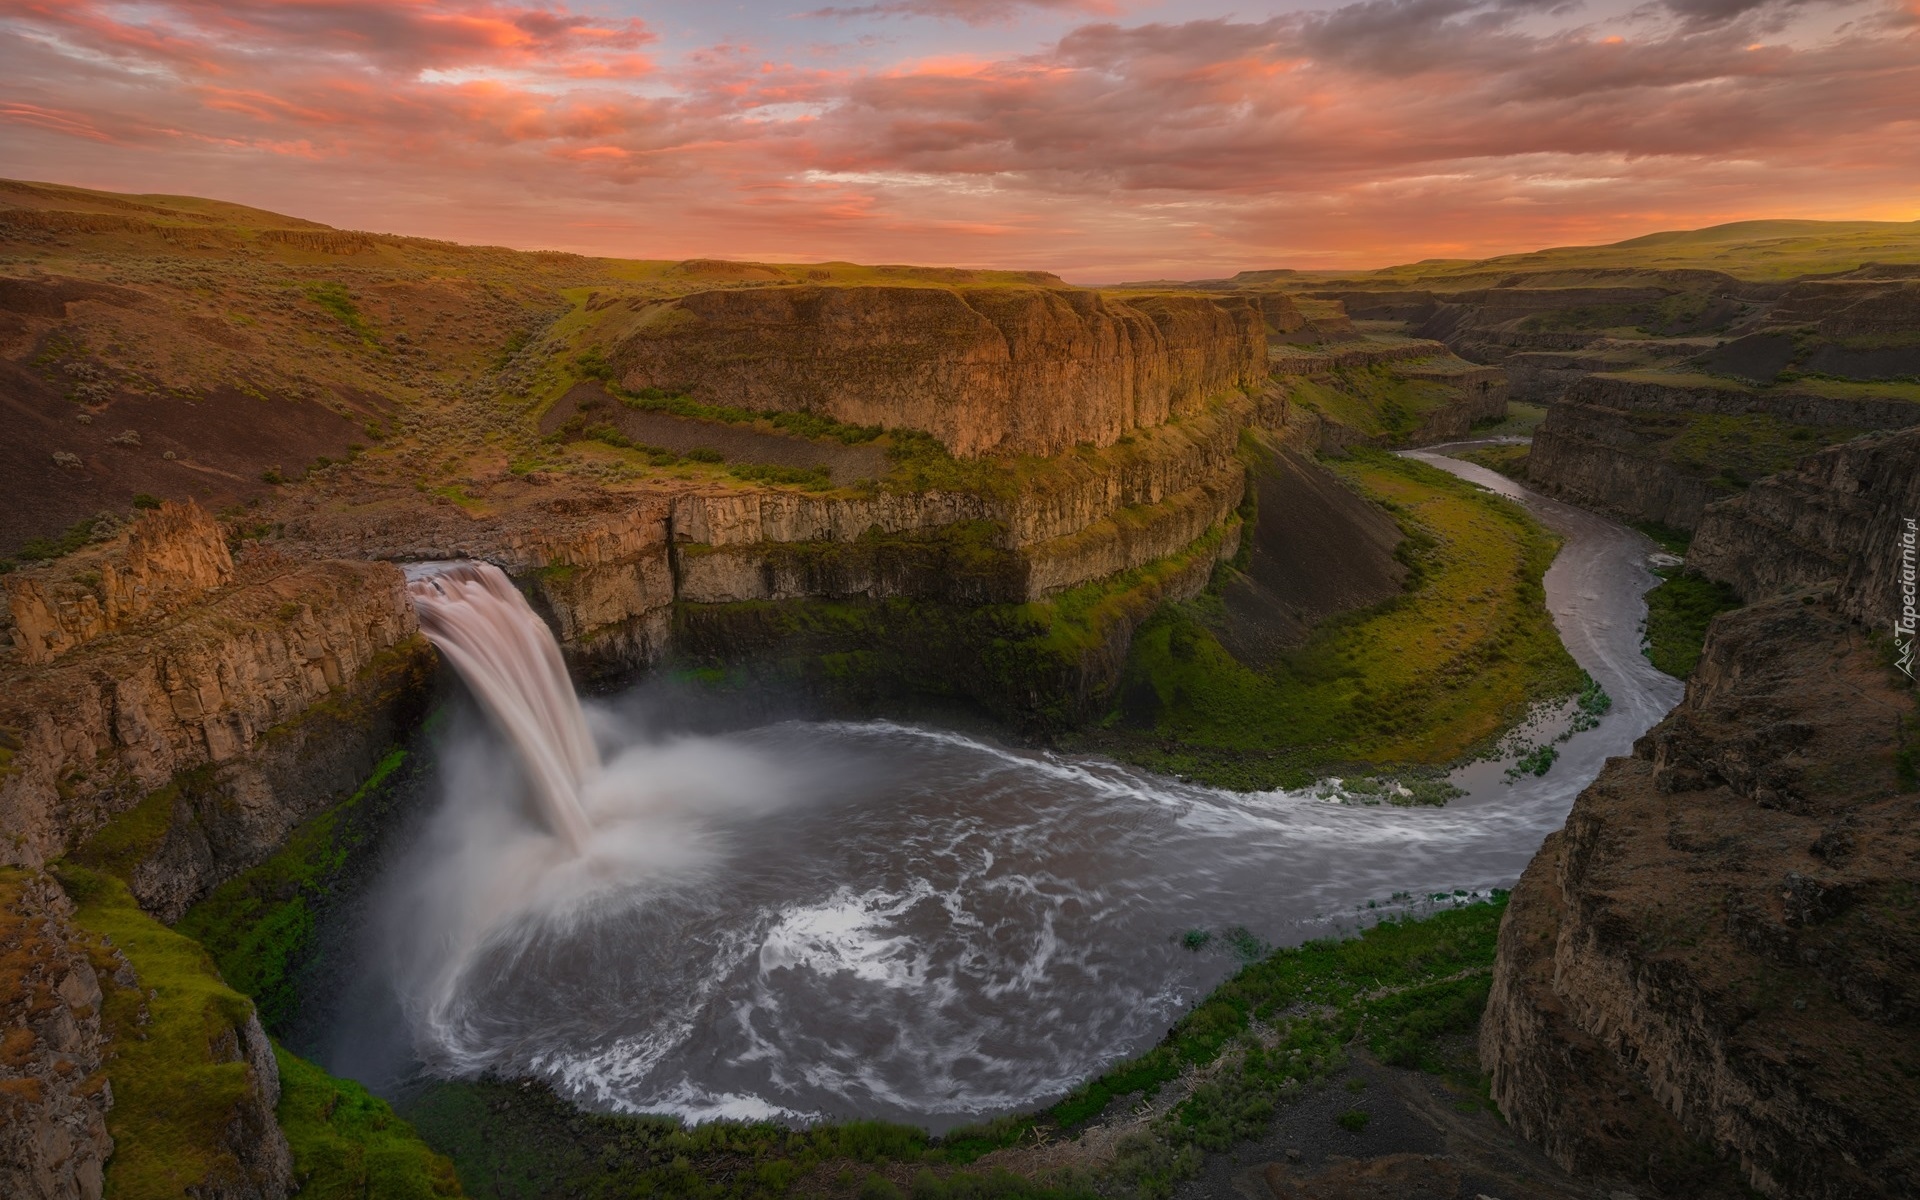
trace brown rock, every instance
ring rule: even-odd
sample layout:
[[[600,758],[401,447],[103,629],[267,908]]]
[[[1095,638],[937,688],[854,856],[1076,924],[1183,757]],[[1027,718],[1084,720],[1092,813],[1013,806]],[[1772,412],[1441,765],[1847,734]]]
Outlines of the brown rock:
[[[1609,1170],[1680,1196],[1714,1188],[1713,1158],[1687,1149],[1691,1138],[1734,1160],[1749,1185],[1769,1195],[1826,1198],[1912,1195],[1920,1185],[1920,1134],[1909,1103],[1920,1068],[1920,918],[1905,900],[1920,883],[1919,794],[1897,792],[1892,758],[1916,706],[1859,629],[1825,605],[1790,597],[1718,618],[1684,704],[1581,794],[1563,832],[1549,839],[1516,888],[1504,926],[1481,1046],[1499,1106],[1517,1130],[1571,1170]]]
[[[168,502],[136,519],[125,533],[106,546],[69,555],[45,567],[18,572],[0,581],[7,598],[14,651],[26,662],[40,664],[99,637],[142,621],[166,616],[230,581],[235,568],[219,526],[191,500],[184,503]]]
[[[38,873],[0,867],[0,1195],[21,1200],[100,1200],[104,1165],[114,1146],[104,1120],[113,1100],[105,1075],[100,982],[71,924],[72,903],[52,880]]]
[[[1160,424],[1226,390],[1259,386],[1265,375],[1265,316],[1244,298],[1161,295],[1118,300],[1093,292],[1021,288],[799,287],[703,292],[655,305],[640,314],[631,332],[609,353],[628,389],[686,386],[702,399],[766,410],[811,411],[851,423],[927,430],[957,455],[1058,453],[1083,442],[1108,446],[1130,430]]]

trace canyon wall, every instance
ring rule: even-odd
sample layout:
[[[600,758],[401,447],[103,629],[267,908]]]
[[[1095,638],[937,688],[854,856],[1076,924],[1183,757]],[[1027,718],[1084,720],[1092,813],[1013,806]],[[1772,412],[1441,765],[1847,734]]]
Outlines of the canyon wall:
[[[1609,375],[1592,375],[1573,383],[1535,431],[1528,461],[1528,481],[1546,494],[1638,521],[1651,521],[1681,530],[1698,526],[1708,506],[1829,441],[1847,439],[1862,431],[1902,428],[1920,423],[1920,402],[1867,395],[1822,395],[1783,387],[1762,389]]]
[[[701,399],[764,410],[809,411],[850,423],[925,430],[958,455],[1058,454],[1080,443],[1108,446],[1132,429],[1156,426],[1230,389],[1259,386],[1266,375],[1266,319],[1259,305],[1245,299],[1174,295],[1109,298],[1097,292],[1022,288],[802,287],[698,293],[645,307],[608,356],[627,389],[686,388]]]
[[[0,1193],[21,1200],[101,1200],[105,1163],[114,1148],[105,1123],[113,1095],[104,1070],[107,1040],[101,1028],[101,982],[72,923],[73,903],[53,880],[39,873],[0,867],[0,1033],[8,1050],[0,1059]]]
[[[0,658],[0,735],[7,755],[0,776],[0,864],[35,866],[76,851],[114,860],[150,912],[175,915],[213,883],[268,853],[298,821],[355,784],[413,719],[433,661],[418,633],[399,569],[381,562],[305,562],[261,552],[236,566],[219,545],[224,573],[209,570],[205,583],[227,580],[196,595],[183,587],[139,619],[106,628],[103,613],[128,611],[109,602],[94,611],[68,592],[83,585],[65,564],[7,580],[12,597],[62,597],[54,612],[87,617],[46,627],[89,637],[38,638]],[[211,561],[206,522],[164,512],[150,515],[97,557],[98,581],[137,578],[141,563]],[[142,810],[117,844],[82,848],[94,831],[137,806]]]
[[[1714,1155],[1732,1160],[1746,1184],[1772,1197],[1912,1196],[1920,1181],[1909,1103],[1920,1057],[1920,919],[1912,905],[1920,798],[1912,772],[1916,694],[1875,635],[1891,620],[1902,559],[1898,535],[1920,494],[1920,430],[1838,445],[1706,512],[1689,563],[1739,587],[1755,605],[1716,618],[1682,704],[1580,794],[1564,830],[1548,839],[1517,885],[1503,928],[1480,1048],[1496,1100],[1512,1125],[1569,1169],[1618,1174],[1672,1196],[1711,1191]]]
[[[1863,437],[1813,454],[1788,471],[1758,481],[1741,496],[1706,509],[1687,557],[1690,569],[1733,586],[1742,597],[1752,600],[1833,582],[1837,607],[1871,629],[1887,629],[1900,612],[1901,575],[1911,564],[1901,556],[1909,520],[1920,521],[1920,428]]]
[[[63,653],[128,625],[166,616],[232,579],[233,563],[221,529],[196,503],[167,502],[133,522],[124,545],[94,546],[64,557],[49,566],[23,571],[0,581],[7,603],[0,620],[0,640],[10,642],[22,662],[45,664]]]
[[[1550,837],[1516,886],[1504,925],[1480,1047],[1496,1101],[1512,1126],[1571,1171],[1618,1174],[1680,1197],[1706,1190],[1690,1139],[1735,1159],[1748,1184],[1769,1196],[1833,1198],[1912,1195],[1920,1180],[1908,1103],[1920,1060],[1920,926],[1911,902],[1920,794],[1895,769],[1916,705],[1868,638],[1823,598],[1782,598],[1718,618],[1683,704],[1581,793],[1563,831]]]

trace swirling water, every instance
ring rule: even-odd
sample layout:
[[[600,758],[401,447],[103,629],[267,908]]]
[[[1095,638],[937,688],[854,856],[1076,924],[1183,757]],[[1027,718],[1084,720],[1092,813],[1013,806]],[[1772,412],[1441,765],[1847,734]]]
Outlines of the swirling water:
[[[606,767],[580,794],[590,827],[579,855],[529,817],[515,755],[476,719],[441,742],[438,808],[378,892],[367,953],[394,994],[385,1019],[420,1073],[538,1075],[591,1108],[750,1118],[881,1117],[939,1129],[1054,1099],[1090,1074],[1159,1040],[1172,1019],[1238,965],[1231,952],[1185,948],[1186,931],[1242,929],[1259,942],[1289,945],[1440,894],[1510,885],[1608,755],[1618,754],[1678,700],[1681,685],[1653,670],[1638,650],[1650,542],[1617,524],[1527,493],[1493,473],[1424,452],[1419,457],[1522,499],[1567,539],[1545,582],[1549,605],[1571,652],[1615,700],[1599,727],[1572,736],[1549,774],[1505,784],[1500,763],[1477,763],[1454,774],[1469,794],[1440,809],[1329,803],[1326,789],[1242,795],[1174,781],[1101,760],[1014,749],[950,731],[889,722],[783,722],[721,735],[659,735],[620,700],[588,708]],[[364,1019],[323,1055],[336,1070],[367,1075]]]

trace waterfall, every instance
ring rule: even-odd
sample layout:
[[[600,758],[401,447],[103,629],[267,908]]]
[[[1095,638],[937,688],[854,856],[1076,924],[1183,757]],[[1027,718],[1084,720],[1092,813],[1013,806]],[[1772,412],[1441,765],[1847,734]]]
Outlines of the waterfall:
[[[585,847],[591,829],[580,800],[580,790],[601,771],[599,757],[552,633],[502,571],[483,561],[418,565],[408,569],[408,590],[425,635],[456,669],[494,723],[511,741],[526,771],[551,831],[577,854]]]

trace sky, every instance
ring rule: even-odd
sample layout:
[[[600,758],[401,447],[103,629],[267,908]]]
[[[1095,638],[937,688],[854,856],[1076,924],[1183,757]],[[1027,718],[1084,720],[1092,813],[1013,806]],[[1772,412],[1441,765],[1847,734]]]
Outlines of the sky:
[[[1257,7],[1213,0],[0,0],[0,175],[116,190],[212,196],[356,229],[628,257],[884,262],[1052,270],[1075,282],[1204,277],[1267,267],[1345,268],[1583,244],[1756,217],[1920,219],[1920,0],[1366,0]]]

